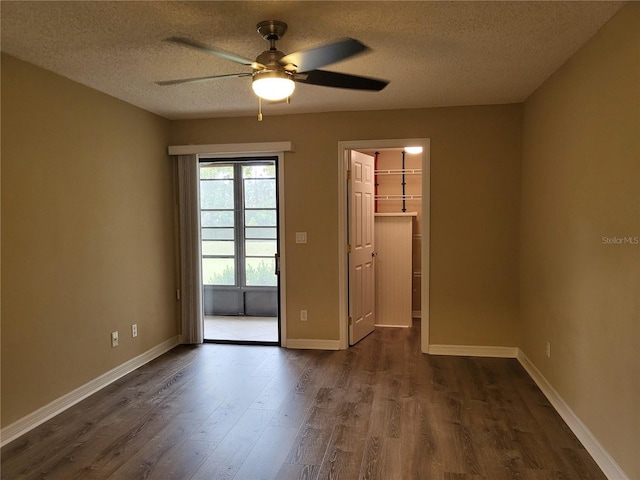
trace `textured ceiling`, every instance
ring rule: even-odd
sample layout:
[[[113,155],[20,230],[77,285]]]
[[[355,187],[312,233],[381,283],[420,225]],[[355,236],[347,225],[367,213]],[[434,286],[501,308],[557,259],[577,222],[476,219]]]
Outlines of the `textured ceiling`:
[[[362,92],[298,84],[290,105],[273,103],[264,107],[265,114],[365,110],[510,103],[523,101],[597,31],[623,4],[619,2],[528,2],[327,1],[271,2],[79,1],[1,2],[1,51],[170,119],[252,115],[257,111],[257,99],[250,89],[250,78],[236,78],[161,87],[153,81],[251,71],[250,68],[161,40],[171,36],[187,36],[248,58],[254,58],[269,46],[256,31],[258,21],[276,19],[290,26],[277,48],[288,53],[347,37],[354,37],[372,48],[372,52],[328,66],[326,70],[388,79],[392,83],[382,92]]]

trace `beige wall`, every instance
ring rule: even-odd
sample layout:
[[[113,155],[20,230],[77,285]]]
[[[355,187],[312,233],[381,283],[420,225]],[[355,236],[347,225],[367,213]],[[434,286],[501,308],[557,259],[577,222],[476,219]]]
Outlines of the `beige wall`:
[[[296,151],[285,155],[285,177],[288,337],[306,339],[338,339],[338,209],[337,161],[339,141],[354,140],[427,137],[431,139],[431,343],[447,344],[515,346],[517,341],[518,276],[517,272],[521,139],[521,105],[494,106],[273,116],[265,109],[264,122],[257,122],[255,117],[181,121],[172,121],[171,132],[173,145],[278,141],[294,141]],[[308,244],[295,244],[295,231],[308,231]],[[307,309],[309,321],[303,323],[298,321],[300,309]]]
[[[583,48],[526,101],[524,111],[521,259],[521,285],[522,349],[632,480],[640,477],[639,447],[640,443],[640,244],[604,245],[602,237],[640,237],[640,4],[636,3],[624,8]],[[546,341],[551,341],[551,358],[545,358]]]
[[[3,427],[177,334],[176,310],[174,297],[175,271],[173,232],[172,171],[166,152],[170,122],[33,66],[2,55],[2,251],[2,423]],[[120,347],[110,348],[110,331],[120,331]],[[130,324],[138,323],[139,337],[131,339]]]

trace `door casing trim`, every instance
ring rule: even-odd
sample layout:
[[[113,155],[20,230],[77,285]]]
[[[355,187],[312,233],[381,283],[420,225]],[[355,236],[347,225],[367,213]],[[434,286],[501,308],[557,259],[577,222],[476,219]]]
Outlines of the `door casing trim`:
[[[347,150],[370,149],[399,148],[410,146],[423,146],[422,161],[422,223],[423,227],[421,251],[422,255],[421,270],[422,274],[421,295],[421,350],[424,354],[429,352],[429,299],[430,205],[430,138],[406,138],[406,139],[358,140],[338,142],[338,210],[337,214],[338,224],[338,279],[339,293],[338,297],[339,317],[339,340],[341,349],[348,349],[348,308],[349,304],[348,289],[348,262],[347,239],[348,220],[347,211],[347,172],[349,168]]]
[[[215,158],[241,158],[250,157],[254,158],[262,156],[267,157],[277,157],[278,195],[278,218],[279,226],[278,235],[279,239],[280,271],[279,279],[280,285],[279,301],[280,335],[280,347],[287,347],[286,294],[286,287],[285,214],[284,180],[285,170],[284,163],[286,151],[294,151],[292,142],[276,142],[272,143],[254,144],[255,143],[242,144],[194,145],[184,146],[197,151],[198,157]],[[168,147],[172,149],[178,149],[181,147]],[[273,150],[273,148],[282,148],[283,150]],[[266,150],[261,151],[262,147]]]

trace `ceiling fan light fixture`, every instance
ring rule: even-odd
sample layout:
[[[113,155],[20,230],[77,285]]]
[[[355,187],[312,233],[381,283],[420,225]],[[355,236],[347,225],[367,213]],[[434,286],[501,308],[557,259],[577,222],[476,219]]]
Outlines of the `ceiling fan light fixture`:
[[[295,88],[295,83],[290,73],[283,71],[264,70],[253,73],[252,88],[256,95],[263,99],[271,101],[276,101],[285,99],[291,96]]]

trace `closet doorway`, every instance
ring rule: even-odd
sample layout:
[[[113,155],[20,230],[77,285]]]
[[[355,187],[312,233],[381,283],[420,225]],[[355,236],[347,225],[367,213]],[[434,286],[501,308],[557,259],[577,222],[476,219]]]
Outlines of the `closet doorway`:
[[[202,256],[202,277],[205,342],[274,345],[280,345],[279,310],[279,250],[278,157],[240,158],[208,158],[200,157],[200,200]]]
[[[427,354],[429,341],[429,212],[430,162],[429,139],[395,139],[394,140],[339,142],[340,216],[339,242],[342,252],[340,266],[340,310],[344,317],[340,330],[342,349],[366,337],[367,331],[376,327],[412,327],[415,321],[420,325],[421,350]],[[357,232],[357,226],[364,215],[360,210],[357,185],[354,158],[368,157],[374,166],[374,200],[369,208],[374,219],[373,252],[374,289],[371,295],[358,286],[362,275],[358,275],[357,251],[365,244]],[[364,321],[365,305],[375,304],[373,315],[375,325],[367,329]],[[406,147],[422,147],[419,152]]]

